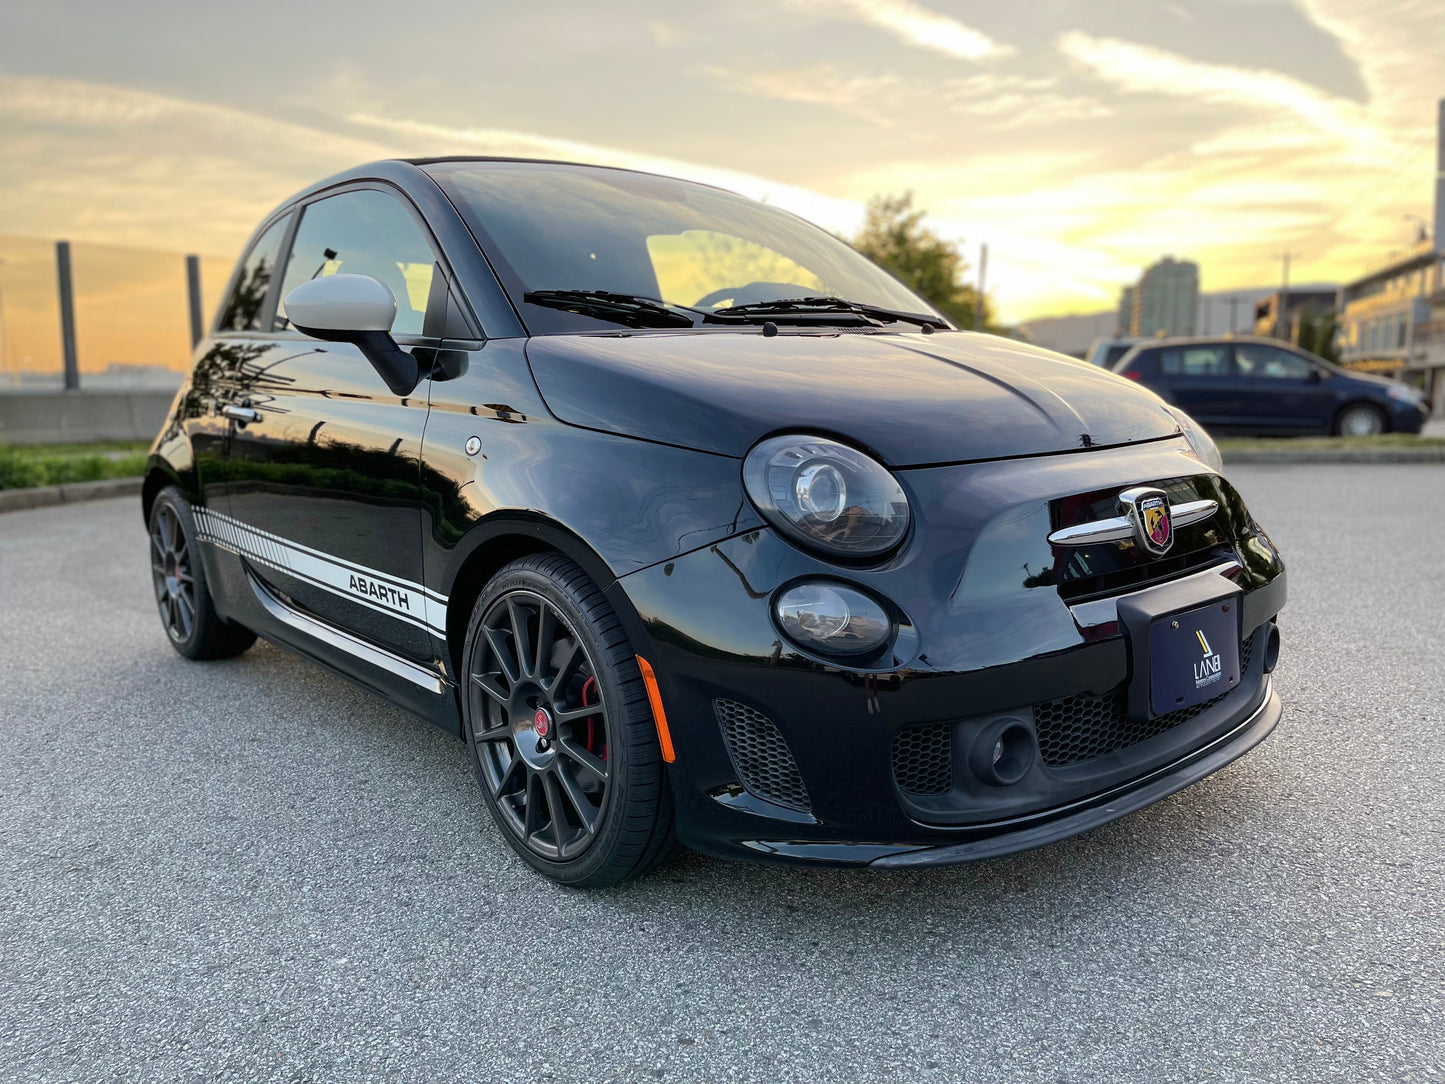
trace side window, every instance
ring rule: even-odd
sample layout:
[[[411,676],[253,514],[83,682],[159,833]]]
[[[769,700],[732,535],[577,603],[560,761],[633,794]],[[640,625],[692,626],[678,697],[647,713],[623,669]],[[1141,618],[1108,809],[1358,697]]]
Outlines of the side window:
[[[1165,348],[1159,351],[1161,369],[1165,374],[1196,377],[1225,376],[1230,375],[1229,347],[1225,345],[1203,344]]]
[[[1107,347],[1107,351],[1102,364],[1104,368],[1112,369],[1117,362],[1121,360],[1124,355],[1129,352],[1132,346],[1125,344],[1114,344]],[[1149,355],[1142,355],[1143,358]]]
[[[244,259],[236,283],[224,304],[217,326],[218,331],[261,331],[262,310],[276,266],[280,247],[291,216],[287,214],[264,232]]]
[[[1120,372],[1125,375],[1132,375],[1136,377],[1142,375],[1153,375],[1157,368],[1158,350],[1146,349],[1135,352],[1127,365]],[[1122,362],[1122,354],[1114,360]],[[1112,369],[1115,363],[1110,363],[1107,367]],[[1109,348],[1112,355],[1115,348]],[[1130,350],[1126,346],[1125,354]]]
[[[328,197],[306,207],[295,236],[282,285],[281,298],[306,280],[342,272],[369,275],[390,288],[398,307],[392,331],[397,335],[422,335],[436,256],[418,223],[397,199],[381,191],[359,190]],[[277,331],[291,328],[279,304],[274,326]]]
[[[1242,374],[1247,376],[1280,379],[1307,380],[1314,367],[1305,359],[1296,354],[1276,347],[1251,343],[1238,343],[1235,348],[1237,363]]]

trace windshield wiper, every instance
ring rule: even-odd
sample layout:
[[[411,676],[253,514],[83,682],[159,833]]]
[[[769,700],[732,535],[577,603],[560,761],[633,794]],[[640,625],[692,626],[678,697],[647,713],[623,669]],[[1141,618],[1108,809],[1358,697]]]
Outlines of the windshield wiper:
[[[570,311],[611,321],[632,327],[695,327],[693,311],[679,306],[670,305],[658,299],[601,290],[538,290],[525,292],[522,299],[528,303]]]
[[[889,322],[905,322],[932,329],[947,329],[949,325],[939,317],[918,313],[911,313],[830,296],[811,296],[749,303],[716,310],[705,315],[704,320],[710,322],[730,322],[795,315],[806,318],[807,323],[825,323],[829,321],[820,318],[832,313],[850,313],[876,321]]]

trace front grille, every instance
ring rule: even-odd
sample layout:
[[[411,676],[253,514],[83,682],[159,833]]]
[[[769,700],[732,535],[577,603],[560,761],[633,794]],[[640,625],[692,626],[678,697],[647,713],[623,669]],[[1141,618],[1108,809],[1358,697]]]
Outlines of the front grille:
[[[785,740],[770,719],[758,711],[731,700],[715,699],[714,708],[730,753],[742,783],[750,792],[780,805],[803,811],[811,810],[811,802],[798,768]]]
[[[896,734],[892,751],[894,775],[898,785],[905,792],[922,795],[941,794],[950,790],[952,782],[951,724],[945,722],[903,729]]]
[[[1034,705],[1034,718],[1042,761],[1052,768],[1083,762],[1140,743],[1194,719],[1235,690],[1229,690],[1203,703],[1143,721],[1133,721],[1128,718],[1126,686],[1122,686],[1103,696],[1078,695]],[[1251,662],[1253,635],[1241,641],[1240,656],[1241,684]]]
[[[1170,553],[1162,557],[1151,554],[1131,540],[1056,548],[1054,566],[1037,575],[1039,583],[1055,585],[1061,598],[1072,604],[1138,590],[1197,572],[1235,554],[1232,523],[1229,514],[1231,490],[1221,479],[1199,475],[1154,481],[1174,505],[1207,498],[1218,501],[1221,507],[1207,519],[1177,530]],[[1056,529],[1088,523],[1118,515],[1118,489],[1111,488],[1059,498],[1050,502],[1051,525]]]

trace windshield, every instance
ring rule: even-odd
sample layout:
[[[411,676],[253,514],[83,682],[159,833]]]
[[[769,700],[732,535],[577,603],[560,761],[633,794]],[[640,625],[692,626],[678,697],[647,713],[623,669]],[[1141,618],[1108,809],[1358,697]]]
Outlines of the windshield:
[[[602,168],[532,162],[451,162],[427,166],[484,247],[512,301],[532,334],[615,329],[619,321],[597,311],[571,311],[526,300],[526,295],[563,291],[601,292],[652,299],[705,312],[790,298],[825,296],[910,313],[934,314],[932,307],[832,235],[785,212],[718,189],[658,176]]]

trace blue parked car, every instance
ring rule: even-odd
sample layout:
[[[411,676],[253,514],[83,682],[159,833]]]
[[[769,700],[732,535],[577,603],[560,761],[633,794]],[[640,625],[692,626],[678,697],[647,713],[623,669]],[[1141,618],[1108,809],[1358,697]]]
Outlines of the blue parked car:
[[[1364,436],[1388,432],[1418,433],[1431,408],[1427,399],[1411,385],[1378,377],[1349,372],[1286,342],[1256,337],[1174,338],[1142,341],[1114,365],[1115,372],[1144,385],[1212,431],[1268,435],[1325,434]]]

